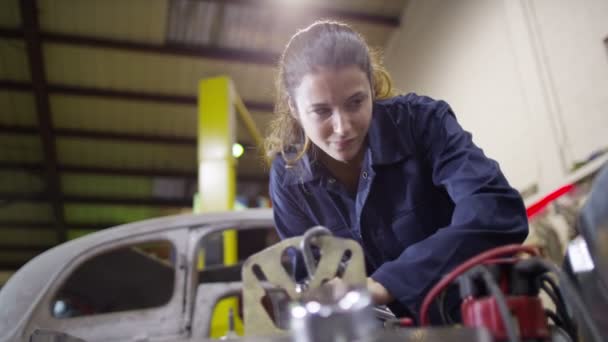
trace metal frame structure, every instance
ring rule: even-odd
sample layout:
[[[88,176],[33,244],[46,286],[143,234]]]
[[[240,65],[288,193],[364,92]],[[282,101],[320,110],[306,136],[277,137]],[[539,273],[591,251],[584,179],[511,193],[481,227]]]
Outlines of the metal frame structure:
[[[149,43],[129,41],[118,38],[107,38],[56,32],[42,28],[38,18],[40,9],[37,0],[17,0],[21,18],[21,27],[0,27],[0,38],[25,43],[31,80],[0,79],[0,91],[34,94],[37,123],[30,126],[0,125],[0,134],[15,136],[39,137],[43,154],[42,160],[37,162],[15,161],[0,161],[0,170],[8,173],[23,172],[32,173],[44,179],[44,189],[28,194],[0,192],[0,203],[24,202],[49,203],[52,209],[52,216],[42,222],[16,221],[12,219],[0,220],[0,228],[56,230],[60,242],[67,240],[68,231],[77,228],[100,229],[124,222],[113,222],[90,224],[77,224],[68,220],[65,205],[74,203],[131,205],[142,204],[151,206],[190,207],[189,198],[174,199],[109,197],[101,196],[66,196],[62,186],[62,176],[67,174],[157,177],[177,178],[191,184],[197,180],[197,172],[188,170],[103,167],[67,164],[57,157],[57,138],[104,140],[178,146],[195,146],[196,140],[190,137],[177,137],[161,135],[115,133],[76,129],[57,128],[53,123],[53,115],[49,100],[54,95],[80,96],[193,106],[197,105],[197,96],[73,85],[48,82],[45,67],[45,44],[58,44],[76,47],[90,47],[102,50],[129,51],[145,54],[198,58],[256,65],[267,68],[277,64],[280,54],[261,49],[221,47],[218,40],[222,18],[214,19],[214,34],[208,44],[187,44],[168,41],[164,43]],[[352,20],[364,25],[386,28],[394,28],[400,25],[399,12],[392,15],[378,15],[349,10],[330,8],[323,5],[295,5],[298,13],[311,16]],[[264,0],[233,0],[228,2],[212,0],[190,0],[219,4],[223,7],[231,6],[250,7],[272,13],[281,11],[280,2]],[[257,112],[273,112],[273,103],[246,99],[242,100],[237,96],[234,100],[239,114],[249,110]],[[266,178],[240,174],[236,181],[247,183],[266,183]],[[19,262],[11,262],[3,264],[11,269],[21,266]],[[243,122],[248,128],[253,120],[249,122],[241,116]],[[262,138],[253,136],[257,146]]]
[[[46,193],[51,200],[58,237],[59,242],[63,242],[67,240],[67,236],[62,201],[61,179],[58,173],[55,140],[53,132],[53,125],[50,110],[49,96],[47,88],[45,68],[43,61],[44,59],[42,50],[37,8],[35,0],[20,0],[20,9],[22,20],[24,26],[23,35],[27,46],[27,50],[29,65],[32,81],[32,88],[35,99],[39,131],[44,153],[46,184]]]

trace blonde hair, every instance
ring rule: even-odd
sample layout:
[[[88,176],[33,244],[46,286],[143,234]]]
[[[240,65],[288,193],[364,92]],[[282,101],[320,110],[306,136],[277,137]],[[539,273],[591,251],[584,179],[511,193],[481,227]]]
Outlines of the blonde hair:
[[[307,28],[299,31],[290,39],[279,61],[278,72],[276,79],[276,93],[274,117],[269,126],[269,133],[265,141],[265,150],[268,157],[272,159],[277,154],[281,154],[286,163],[286,167],[293,167],[310,149],[311,143],[296,118],[296,114],[290,111],[289,100],[305,75],[312,72],[319,66],[338,67],[357,65],[367,76],[371,84],[374,99],[394,97],[391,78],[380,62],[380,53],[370,49],[363,37],[346,24],[333,21],[317,21]],[[288,158],[287,153],[296,155],[292,158]]]

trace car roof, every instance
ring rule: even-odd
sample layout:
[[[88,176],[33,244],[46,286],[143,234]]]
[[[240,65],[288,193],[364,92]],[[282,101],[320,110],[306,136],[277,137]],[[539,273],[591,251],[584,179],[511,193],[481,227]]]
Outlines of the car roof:
[[[11,331],[21,326],[23,320],[30,316],[29,312],[34,309],[43,296],[46,290],[54,281],[62,269],[85,251],[99,245],[137,235],[166,231],[195,226],[215,225],[225,223],[235,223],[260,222],[272,222],[272,209],[248,209],[246,210],[217,213],[193,214],[185,214],[152,219],[121,225],[90,234],[64,243],[46,251],[31,260],[16,272],[4,286],[0,292],[0,341],[2,336],[11,336]]]

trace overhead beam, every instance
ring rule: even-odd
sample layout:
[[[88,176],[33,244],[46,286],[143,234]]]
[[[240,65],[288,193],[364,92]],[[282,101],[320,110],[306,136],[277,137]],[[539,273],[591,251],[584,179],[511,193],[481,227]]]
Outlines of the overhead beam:
[[[193,96],[175,95],[147,92],[127,91],[110,89],[76,86],[52,84],[47,84],[47,89],[49,93],[54,94],[76,96],[88,96],[112,99],[118,99],[151,102],[155,102],[196,106],[197,102],[197,98]],[[18,91],[32,91],[32,85],[28,82],[0,79],[0,89]],[[265,112],[269,113],[273,112],[274,108],[273,103],[254,101],[245,101],[245,105],[250,111]]]
[[[29,82],[12,80],[4,79],[0,79],[0,89],[6,90],[19,91],[28,92],[32,92],[33,90],[32,84]],[[47,87],[48,89],[48,85],[47,83]]]
[[[7,245],[3,244],[1,245],[0,246],[0,250],[4,252],[17,252],[22,253],[24,252],[33,254],[31,255],[33,256],[39,254],[53,247],[55,245],[47,245],[39,246],[41,245],[35,246],[37,245],[31,246],[25,246]]]
[[[234,48],[202,45],[192,45],[172,43],[162,44],[154,44],[112,39],[81,36],[57,33],[46,32],[42,34],[42,39],[46,42],[62,44],[83,46],[108,49],[114,49],[174,56],[214,59],[225,61],[260,64],[265,65],[275,65],[279,59],[278,53],[249,49],[238,49]]]
[[[77,138],[86,139],[109,140],[116,141],[116,140],[142,143],[165,144],[177,145],[196,146],[196,138],[183,137],[140,134],[135,134],[86,130],[61,128],[55,128],[53,131],[54,135],[58,137]],[[22,134],[29,135],[37,133],[37,129],[34,127],[10,125],[4,125],[0,124],[0,133],[17,134]]]
[[[279,59],[279,54],[273,52],[247,49],[241,49],[204,45],[190,45],[173,43],[161,44],[146,43],[122,40],[65,34],[63,33],[41,32],[40,36],[45,43],[52,43],[108,49],[113,49],[166,55],[173,56],[215,59],[226,61],[267,65],[276,65]],[[19,29],[8,29],[4,28],[0,30],[0,37],[13,39],[25,36]]]
[[[24,39],[24,33],[22,29],[16,28],[4,28],[0,27],[0,38],[11,39]]]
[[[87,130],[67,128],[55,128],[53,132],[56,137],[86,139],[120,141],[155,144],[178,145],[196,147],[197,142],[195,138],[179,136],[159,135],[140,134]],[[0,124],[0,133],[24,135],[33,135],[38,133],[38,128],[30,126],[6,125]],[[240,144],[247,150],[255,149],[255,146],[248,142],[240,142]]]
[[[192,198],[141,198],[119,197],[89,196],[63,195],[63,203],[94,204],[119,205],[133,205],[156,206],[183,207],[192,207]],[[22,202],[46,202],[52,199],[47,194],[43,193],[0,193],[0,200]]]
[[[23,35],[27,48],[27,54],[30,73],[32,82],[31,85],[35,100],[39,131],[43,153],[46,181],[46,193],[50,200],[57,225],[57,230],[59,241],[62,242],[67,240],[67,235],[65,227],[63,208],[61,200],[61,180],[57,170],[57,159],[55,142],[46,78],[43,53],[42,50],[38,14],[38,9],[36,5],[36,0],[19,0],[21,17],[23,25]]]
[[[143,143],[164,144],[179,145],[192,146],[196,146],[196,138],[173,136],[150,135],[144,134],[135,134],[112,132],[106,132],[87,130],[56,128],[54,131],[56,135],[63,137],[104,140],[110,140],[114,141],[117,140]]]
[[[126,168],[96,167],[73,165],[68,165],[58,164],[58,170],[63,173],[95,174],[100,175],[129,176],[154,177],[181,178],[185,178],[186,181],[197,181],[197,173],[188,171],[164,169],[148,169]],[[0,161],[0,170],[21,170],[31,172],[42,172],[42,165],[37,163],[11,162]],[[268,176],[246,175],[237,175],[237,182],[253,182],[264,183],[268,182]]]
[[[118,205],[135,205],[156,206],[187,207],[192,207],[193,203],[192,197],[184,198],[119,198],[95,196],[85,196],[65,195],[65,202],[83,204],[95,204]]]
[[[39,163],[21,162],[4,161],[0,161],[0,170],[11,170],[33,172],[43,172],[43,165]]]
[[[12,221],[2,220],[0,223],[0,229],[12,228],[15,229],[22,229],[27,228],[31,229],[52,230],[56,230],[56,224],[53,222],[38,222],[16,221]]]

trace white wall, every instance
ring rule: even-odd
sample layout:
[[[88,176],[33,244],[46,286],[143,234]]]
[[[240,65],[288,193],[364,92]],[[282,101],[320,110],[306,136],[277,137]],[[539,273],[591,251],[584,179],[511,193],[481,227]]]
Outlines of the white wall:
[[[390,40],[385,52],[385,62],[394,79],[396,87],[405,92],[412,91],[448,101],[454,109],[462,125],[473,133],[475,142],[483,148],[489,156],[499,161],[505,173],[513,185],[522,190],[535,183],[541,192],[549,191],[562,183],[574,161],[585,158],[595,149],[608,145],[608,135],[602,131],[608,128],[608,56],[602,41],[608,34],[608,9],[606,0],[588,0],[573,2],[562,0],[463,0],[456,1],[425,0],[411,0],[402,17],[402,25]]]
[[[530,2],[532,12],[538,24],[539,33],[546,55],[546,62],[551,75],[557,102],[556,112],[565,126],[565,136],[570,156],[576,160],[586,159],[595,148],[608,146],[608,49],[602,41],[608,37],[608,0],[598,0],[569,1],[563,0],[536,0]]]

